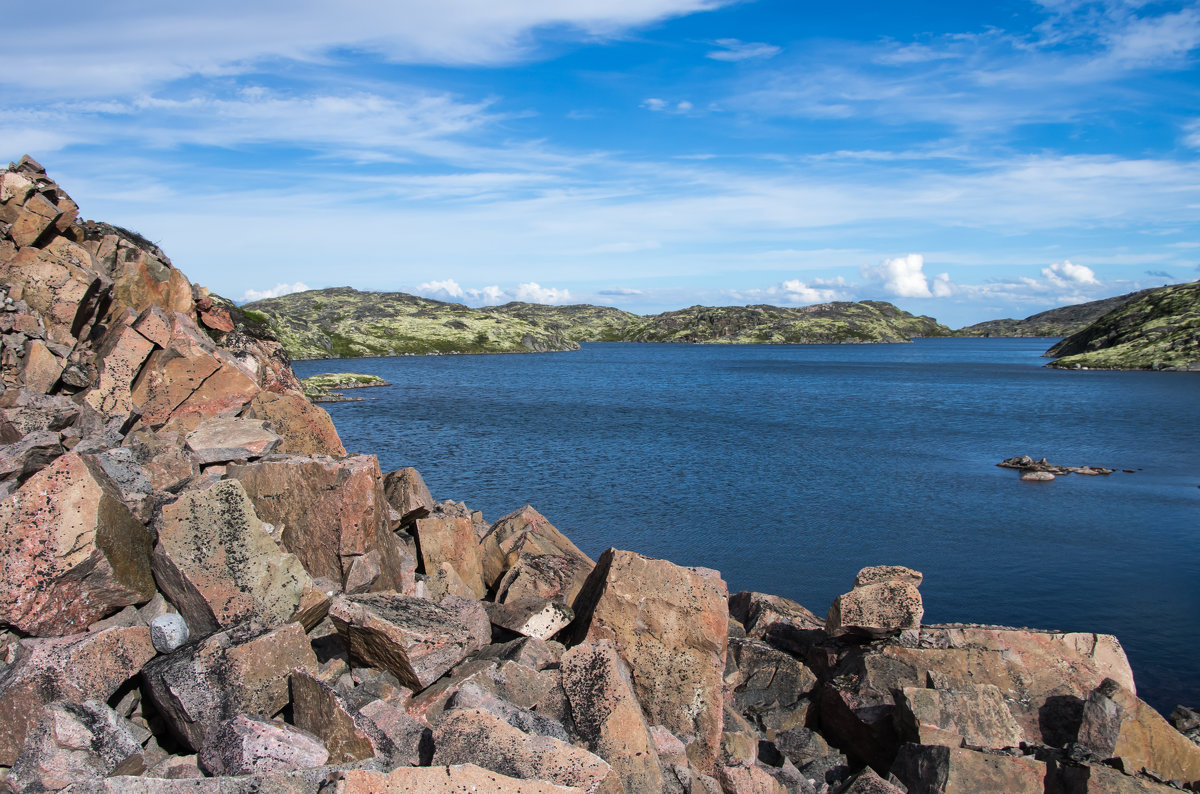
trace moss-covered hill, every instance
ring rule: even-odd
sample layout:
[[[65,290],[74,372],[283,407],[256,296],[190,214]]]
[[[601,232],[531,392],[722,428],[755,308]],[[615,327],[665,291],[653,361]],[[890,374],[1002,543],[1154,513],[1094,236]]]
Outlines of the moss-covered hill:
[[[488,307],[481,310],[498,316],[519,318],[548,331],[559,333],[573,342],[592,341],[622,341],[626,339],[626,330],[632,325],[643,319],[637,315],[615,308],[585,304],[557,306],[531,303],[512,302],[498,306]]]
[[[968,337],[1065,337],[1080,331],[1105,314],[1120,306],[1145,294],[1148,290],[1111,297],[1100,300],[1056,308],[1035,314],[1020,320],[1010,318],[987,321],[956,330],[953,335]]]
[[[1056,359],[1049,366],[1063,368],[1181,370],[1200,371],[1200,281],[1148,290],[1104,315],[1083,330],[1064,339],[1045,354]]]
[[[625,331],[629,341],[654,342],[808,344],[906,342],[914,337],[945,336],[952,332],[931,318],[909,314],[888,303],[872,301],[857,302],[837,302],[793,308],[762,305],[721,307],[694,306],[686,309],[640,318]]]
[[[873,301],[832,303],[795,308],[767,306],[731,307],[697,307],[643,317],[612,308],[588,305],[554,306],[514,302],[481,310],[400,293],[361,292],[347,287],[308,291],[256,302],[240,307],[243,314],[270,327],[293,358],[304,359],[434,353],[475,353],[571,350],[584,341],[807,344],[905,342],[914,337],[945,336],[952,332],[931,318],[911,315],[888,303]]]
[[[243,305],[244,314],[261,317],[270,326],[293,359],[311,359],[441,353],[545,352],[578,349],[578,345],[560,333],[518,317],[468,308],[464,305],[433,300],[402,293],[361,292],[347,287],[300,292]]]

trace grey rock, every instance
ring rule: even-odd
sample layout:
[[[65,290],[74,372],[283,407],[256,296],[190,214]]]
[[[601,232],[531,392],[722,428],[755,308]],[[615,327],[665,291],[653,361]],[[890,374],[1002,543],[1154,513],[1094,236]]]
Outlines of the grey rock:
[[[167,613],[158,616],[150,621],[151,640],[156,650],[162,653],[169,653],[186,644],[190,636],[187,623],[183,616],[175,613]]]

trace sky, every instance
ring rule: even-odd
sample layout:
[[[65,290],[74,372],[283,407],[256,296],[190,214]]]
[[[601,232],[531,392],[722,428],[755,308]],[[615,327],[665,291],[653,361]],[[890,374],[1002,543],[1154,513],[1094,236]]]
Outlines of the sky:
[[[881,299],[955,327],[1200,278],[1200,2],[1041,0],[818,3],[805,0],[438,0],[166,3],[62,0],[52,15],[31,2],[7,8],[5,46],[0,51],[0,159],[32,154],[91,217],[133,229],[157,243],[190,279],[237,301],[333,286],[415,293],[477,306],[517,300],[610,305],[642,314],[692,306]]]

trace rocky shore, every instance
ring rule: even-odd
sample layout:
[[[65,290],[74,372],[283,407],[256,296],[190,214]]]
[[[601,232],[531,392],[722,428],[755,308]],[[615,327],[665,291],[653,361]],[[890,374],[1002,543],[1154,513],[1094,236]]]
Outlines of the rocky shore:
[[[796,602],[763,593],[729,593],[720,573],[610,548],[593,561],[529,505],[490,523],[461,503],[435,501],[414,468],[384,473],[372,455],[347,455],[327,414],[307,399],[279,344],[180,273],[158,248],[125,229],[78,220],[78,207],[31,159],[23,158],[0,181],[0,531],[0,786],[12,791],[131,792],[836,792],[857,794],[899,792],[1163,792],[1200,786],[1196,711],[1177,709],[1178,729],[1139,699],[1126,656],[1114,636],[969,625],[924,625],[920,573],[893,565],[865,568],[821,618]]]

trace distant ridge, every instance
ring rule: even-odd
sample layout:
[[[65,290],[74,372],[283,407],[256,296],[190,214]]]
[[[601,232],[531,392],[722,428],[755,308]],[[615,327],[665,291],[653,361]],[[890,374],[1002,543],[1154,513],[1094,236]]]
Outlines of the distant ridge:
[[[270,326],[293,359],[344,358],[414,354],[545,352],[577,349],[581,341],[620,341],[744,344],[900,343],[916,337],[949,336],[951,330],[930,317],[909,314],[889,303],[877,301],[837,302],[802,307],[752,306],[709,307],[699,306],[644,317],[610,307],[587,305],[555,306],[517,302],[480,309],[396,292],[366,292],[344,287],[302,292],[246,304],[241,311]]]
[[[1082,330],[1104,314],[1151,291],[1145,290],[1093,301],[1043,311],[1020,320],[1010,318],[985,321],[953,331],[955,336],[976,337],[1065,337]]]

